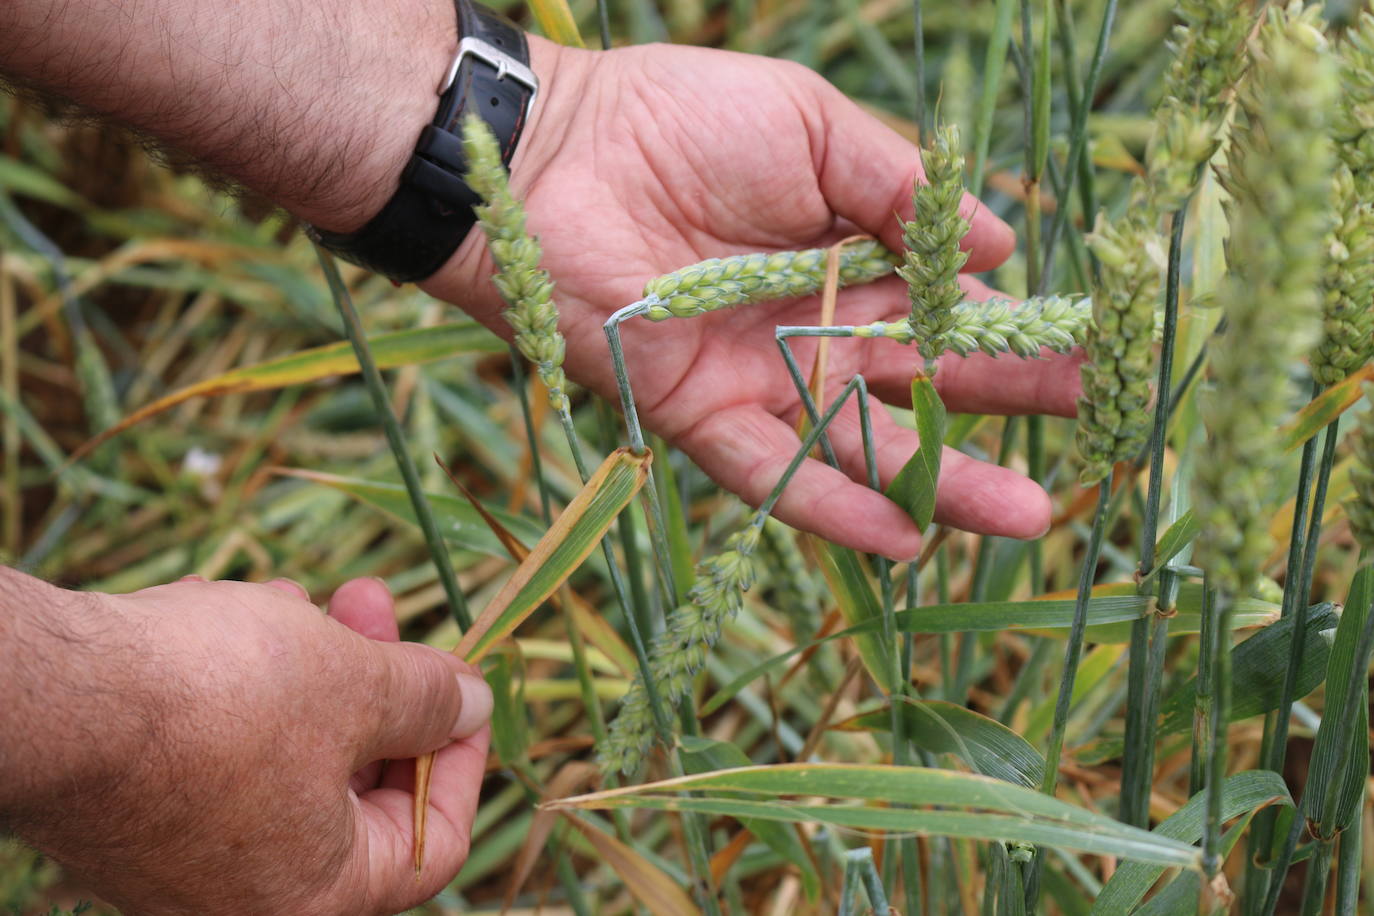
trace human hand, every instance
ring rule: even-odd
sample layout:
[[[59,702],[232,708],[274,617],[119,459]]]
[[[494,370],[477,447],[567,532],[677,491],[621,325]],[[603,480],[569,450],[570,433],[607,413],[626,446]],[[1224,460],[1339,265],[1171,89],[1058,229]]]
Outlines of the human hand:
[[[358,579],[339,587],[325,617],[296,585],[282,580],[265,585],[187,580],[126,595],[80,595],[60,619],[70,630],[39,671],[62,665],[62,674],[44,686],[56,726],[29,728],[35,750],[49,737],[75,737],[41,753],[18,803],[1,812],[24,838],[88,881],[94,891],[132,914],[390,914],[432,898],[453,876],[466,858],[486,757],[492,696],[477,672],[453,656],[416,644],[399,643],[391,596],[377,580]],[[416,878],[412,855],[412,757],[436,749],[424,873]]]
[[[570,377],[612,399],[616,389],[601,325],[611,312],[638,299],[646,280],[709,257],[827,245],[864,231],[901,251],[899,213],[911,219],[911,187],[920,172],[918,151],[811,71],[797,65],[741,54],[657,44],[598,54],[561,49],[532,37],[534,67],[544,81],[541,103],[513,166],[513,191],[527,203],[530,230],[540,237],[568,343],[566,365]],[[681,448],[719,483],[756,505],[767,495],[800,445],[794,428],[802,406],[774,344],[774,326],[817,324],[820,300],[765,303],[657,326],[631,321],[623,329],[629,371],[644,424]],[[867,486],[857,410],[850,406],[830,430],[843,471],[808,459],[786,490],[775,512],[783,520],[847,546],[905,559],[919,551],[920,533],[906,512]],[[1060,357],[1039,361],[979,356],[943,358],[935,382],[950,410],[1073,415],[1078,391],[1077,359]],[[1019,474],[946,449],[936,520],[972,531],[1025,538],[1040,535],[1049,526],[1050,504],[1042,488]],[[826,388],[832,393],[860,371],[877,397],[905,407],[920,359],[914,349],[887,341],[833,341]],[[508,338],[482,235],[476,232],[425,289],[455,302]],[[896,277],[840,293],[836,324],[897,320],[910,312],[904,284]],[[1004,261],[1014,246],[1010,228],[966,196],[968,270],[984,270]],[[873,418],[879,476],[885,486],[917,449],[917,436],[877,409]],[[993,292],[974,278],[963,280],[970,298],[987,299]],[[809,367],[816,343],[793,339],[800,363]]]

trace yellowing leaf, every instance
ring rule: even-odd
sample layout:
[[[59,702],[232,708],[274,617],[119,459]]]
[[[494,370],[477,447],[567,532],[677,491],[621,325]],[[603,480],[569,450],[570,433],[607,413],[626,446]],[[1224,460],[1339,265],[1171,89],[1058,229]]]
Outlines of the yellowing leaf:
[[[695,916],[700,912],[676,881],[633,849],[615,838],[597,829],[572,813],[568,813],[568,822],[592,845],[601,861],[610,866],[621,878],[632,895],[655,916]]]
[[[1291,422],[1280,429],[1280,440],[1284,449],[1290,451],[1301,445],[1336,419],[1362,397],[1362,383],[1374,379],[1374,362],[1351,374],[1342,382],[1332,386],[1304,407]]]
[[[332,376],[355,373],[360,370],[350,343],[342,342],[305,350],[266,362],[233,370],[173,392],[137,410],[77,449],[69,460],[75,462],[108,440],[139,423],[194,398],[270,390],[317,381]],[[381,335],[368,340],[379,369],[385,369],[430,362],[469,352],[505,352],[507,345],[476,322],[466,321]]]
[[[575,19],[566,0],[531,0],[529,6],[538,24],[547,37],[560,44],[580,48],[586,47],[577,28]]]
[[[592,476],[462,638],[454,652],[470,662],[477,663],[495,643],[507,635],[549,597],[597,546],[608,528],[645,482],[651,460],[651,452],[635,455],[627,449],[619,449],[611,454]]]
[[[595,548],[618,515],[644,485],[653,453],[636,455],[624,447],[610,454],[517,568],[511,578],[480,614],[453,652],[475,664],[544,602],[568,577]],[[433,753],[417,758],[414,801],[415,863],[417,875],[423,863],[430,780],[434,757]]]

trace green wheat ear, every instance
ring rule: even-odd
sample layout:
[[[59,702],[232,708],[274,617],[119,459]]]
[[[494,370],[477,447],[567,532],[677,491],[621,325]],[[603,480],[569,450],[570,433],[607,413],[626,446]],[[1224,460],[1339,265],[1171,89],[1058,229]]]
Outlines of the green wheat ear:
[[[1228,257],[1233,269],[1220,294],[1229,328],[1210,348],[1215,388],[1200,402],[1210,438],[1208,460],[1196,464],[1195,510],[1204,532],[1197,542],[1197,561],[1221,590],[1232,595],[1243,594],[1257,581],[1269,549],[1269,512],[1274,476],[1283,453],[1273,441],[1290,399],[1288,369],[1313,344],[1319,316],[1318,294],[1324,266],[1324,240],[1330,227],[1329,203],[1334,157],[1326,123],[1337,93],[1336,71],[1315,20],[1319,8],[1303,11],[1298,3],[1284,10],[1271,7],[1252,50],[1255,60],[1239,99],[1245,123],[1234,135],[1228,183],[1233,199],[1228,213],[1232,234]]]
[[[1224,115],[1229,91],[1242,78],[1247,62],[1243,44],[1252,20],[1250,0],[1183,0],[1176,9],[1180,21],[1169,38],[1174,60],[1166,74],[1163,98],[1155,113],[1156,122],[1147,157],[1150,216],[1145,219],[1150,225],[1159,214],[1171,212],[1182,206],[1196,183],[1197,169],[1215,154],[1224,133]]]
[[[690,689],[693,676],[704,666],[708,651],[719,641],[725,621],[737,615],[743,604],[743,595],[754,581],[753,559],[767,515],[756,512],[745,528],[728,538],[722,551],[699,564],[688,602],[674,610],[667,618],[665,630],[655,638],[650,651],[650,669],[658,691],[668,703],[675,703]],[[637,676],[600,751],[603,770],[630,773],[641,765],[657,734],[648,696],[642,676]]]
[[[649,300],[645,317],[652,321],[691,317],[730,307],[763,301],[809,295],[821,290],[825,283],[829,248],[815,248],[798,251],[750,254],[706,260],[651,280],[644,288],[643,297]],[[841,286],[866,283],[890,274],[893,268],[893,257],[878,241],[861,240],[842,247],[839,257],[839,280]]]
[[[1345,505],[1352,534],[1363,550],[1374,556],[1374,384],[1366,384],[1363,389],[1369,408],[1363,414],[1351,438],[1356,458],[1349,477],[1356,495]]]
[[[1311,358],[1314,379],[1324,385],[1336,384],[1374,358],[1374,16],[1364,12],[1339,48],[1340,88],[1332,119],[1331,134],[1339,160],[1333,191],[1333,207],[1337,221],[1328,240],[1328,260],[1323,286],[1323,335]]]
[[[497,270],[492,280],[508,307],[502,314],[515,331],[515,347],[534,364],[556,412],[568,410],[567,383],[562,367],[566,344],[558,328],[559,313],[552,297],[554,285],[547,271],[538,266],[543,253],[539,242],[527,233],[525,208],[513,197],[497,141],[485,121],[471,112],[463,123],[463,144],[468,166],[466,181],[484,202],[474,208]]]
[[[1151,396],[1150,380],[1153,374],[1153,338],[1156,320],[1155,306],[1160,290],[1162,247],[1158,236],[1139,211],[1118,222],[1110,222],[1100,213],[1093,233],[1086,238],[1101,267],[1093,304],[1093,320],[1088,327],[1085,344],[1087,360],[1080,369],[1084,395],[1080,398],[1077,445],[1085,464],[1079,478],[1086,486],[1100,482],[1117,462],[1134,457],[1149,436],[1151,420],[1147,409]]]
[[[1322,336],[1311,356],[1313,378],[1323,385],[1337,384],[1370,361],[1374,335],[1374,204],[1367,195],[1374,190],[1374,184],[1367,177],[1360,183],[1344,162],[1337,167],[1333,183],[1332,200],[1336,223],[1327,238],[1327,257],[1322,286]]]
[[[936,130],[931,146],[921,152],[926,183],[917,182],[913,188],[914,220],[902,223],[906,252],[898,272],[908,283],[911,308],[909,324],[920,351],[927,361],[935,360],[947,347],[947,336],[954,326],[954,308],[964,299],[957,275],[969,256],[958,247],[971,225],[958,213],[964,190],[963,181],[964,159],[961,153],[958,127],[946,124]]]
[[[999,299],[982,302],[963,301],[951,309],[940,352],[953,352],[964,357],[978,350],[992,356],[1009,352],[1025,358],[1036,358],[1043,348],[1064,354],[1084,342],[1092,306],[1091,300],[1073,297],[1048,296],[1030,298],[1018,304]],[[919,338],[908,320],[893,322],[881,322],[853,327],[853,336],[860,338],[881,338],[909,344]]]

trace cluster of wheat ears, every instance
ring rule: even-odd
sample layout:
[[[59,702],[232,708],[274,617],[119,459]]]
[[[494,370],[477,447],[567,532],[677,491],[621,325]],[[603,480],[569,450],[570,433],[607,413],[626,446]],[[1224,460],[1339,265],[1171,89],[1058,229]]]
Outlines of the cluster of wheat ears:
[[[942,438],[945,418],[929,380],[942,354],[1010,354],[1027,359],[1084,348],[1077,434],[1079,482],[1098,491],[1097,509],[1085,541],[1058,697],[1033,789],[1054,796],[1070,708],[1094,601],[1094,576],[1114,499],[1143,479],[1141,555],[1136,593],[1146,600],[1131,622],[1119,827],[1147,829],[1166,641],[1182,587],[1200,580],[1201,604],[1193,717],[1192,826],[1171,838],[1199,844],[1195,866],[1150,899],[1217,906],[1235,899],[1221,864],[1240,836],[1225,825],[1243,814],[1248,853],[1239,890],[1247,912],[1274,913],[1290,865],[1305,858],[1304,912],[1320,913],[1336,862],[1336,908],[1353,914],[1359,894],[1359,818],[1369,766],[1366,676],[1373,636],[1374,410],[1356,424],[1346,517],[1365,558],[1338,626],[1325,617],[1327,703],[1307,781],[1290,797],[1280,780],[1305,643],[1291,634],[1284,644],[1292,664],[1269,672],[1275,686],[1257,771],[1229,773],[1227,727],[1234,719],[1235,611],[1262,588],[1275,509],[1285,496],[1292,415],[1304,374],[1311,377],[1305,429],[1280,619],[1297,635],[1308,629],[1310,577],[1323,523],[1341,409],[1355,402],[1374,353],[1374,17],[1366,16],[1336,39],[1326,34],[1318,7],[1270,5],[1257,20],[1244,0],[1184,1],[1147,157],[1122,216],[1099,215],[1087,242],[1094,266],[1092,299],[1046,295],[1019,301],[968,302],[956,278],[967,257],[958,246],[969,225],[958,213],[967,171],[957,128],[937,125],[922,152],[925,180],[913,188],[915,218],[904,225],[905,251],[893,254],[871,239],[826,249],[741,255],[706,261],[648,281],[642,298],[607,323],[634,448],[644,448],[618,338],[619,323],[639,317],[658,323],[825,289],[869,282],[896,272],[910,287],[911,316],[894,323],[779,329],[780,347],[810,413],[811,429],[798,459],[814,446],[828,453],[824,428],[841,399],[865,389],[856,378],[832,404],[815,403],[785,341],[800,335],[887,338],[917,347],[926,368],[912,386],[917,429]],[[607,779],[639,774],[660,744],[672,781],[570,800],[569,807],[653,806],[683,810],[685,821],[730,812],[786,857],[794,840],[762,825],[787,818],[760,802],[731,805],[720,799],[824,795],[831,784],[740,775],[715,781],[683,774],[735,772],[703,764],[697,738],[682,735],[682,723],[694,721],[694,684],[755,578],[761,547],[772,564],[805,564],[787,535],[776,548],[768,515],[787,478],[718,552],[698,564],[686,598],[653,633],[634,632],[641,668],[597,748]],[[552,287],[486,128],[474,118],[465,125],[474,186],[487,202],[480,214],[519,351],[534,364],[574,445]],[[885,703],[892,762],[915,772],[950,743],[928,738],[931,727],[947,730],[956,746],[972,739],[912,686],[908,622],[893,610],[904,582],[913,615],[917,572],[827,546],[830,564],[860,570],[861,588],[880,592],[872,621],[846,615],[863,664]],[[1038,901],[1049,835],[995,823],[996,802],[984,802],[986,832],[944,821],[928,804],[958,805],[953,796],[903,795],[893,781],[890,797],[853,786],[852,798],[878,798],[908,812],[887,824],[922,835],[983,836],[1003,849],[1002,884],[987,893],[1013,913]],[[1215,290],[1180,307],[1179,272],[1189,205],[1204,180],[1220,190],[1228,229],[1225,278]],[[1205,389],[1199,399],[1206,458],[1165,466],[1165,436],[1182,384],[1174,359],[1181,313],[1211,328],[1202,345]],[[908,835],[891,852],[908,902],[919,904],[920,876]],[[1240,775],[1269,774],[1271,794],[1238,808],[1227,793]],[[1110,881],[1103,896],[1134,908],[1163,871],[1162,866],[1114,898]],[[1173,471],[1175,525],[1158,539],[1164,476]],[[929,526],[932,474],[904,506]],[[911,459],[938,474],[937,440]],[[1019,796],[1008,803],[1028,826],[1042,818]],[[851,891],[864,882],[865,866],[854,856]],[[703,890],[697,902],[714,910],[715,895]],[[1324,426],[1326,455],[1318,456],[1317,434]]]

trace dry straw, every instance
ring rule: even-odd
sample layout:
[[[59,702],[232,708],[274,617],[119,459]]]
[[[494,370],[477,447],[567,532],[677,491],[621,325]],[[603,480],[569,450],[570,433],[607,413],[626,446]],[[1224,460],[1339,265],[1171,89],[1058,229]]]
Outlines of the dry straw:
[[[1234,138],[1230,167],[1231,275],[1221,291],[1228,329],[1210,350],[1215,388],[1202,402],[1203,417],[1210,435],[1208,460],[1196,465],[1195,507],[1204,532],[1197,544],[1197,560],[1216,587],[1231,595],[1244,594],[1257,581],[1269,548],[1269,528],[1274,476],[1283,454],[1272,442],[1290,404],[1289,369],[1313,344],[1319,316],[1318,292],[1324,265],[1323,241],[1330,227],[1329,198],[1334,161],[1326,120],[1336,97],[1336,72],[1317,21],[1318,7],[1303,11],[1299,3],[1284,10],[1271,8],[1253,47],[1255,63],[1239,97],[1245,121]]]
[[[512,195],[497,141],[484,121],[470,113],[464,121],[463,145],[468,164],[467,183],[485,201],[474,208],[497,270],[492,280],[508,306],[504,316],[515,332],[515,346],[533,363],[555,410],[561,413],[569,409],[566,378],[562,368],[566,342],[558,329],[558,310],[552,298],[553,283],[548,273],[539,266],[542,252],[539,242],[527,233],[525,209]]]

